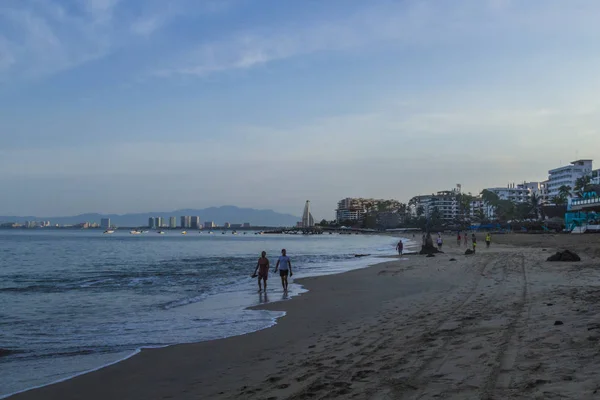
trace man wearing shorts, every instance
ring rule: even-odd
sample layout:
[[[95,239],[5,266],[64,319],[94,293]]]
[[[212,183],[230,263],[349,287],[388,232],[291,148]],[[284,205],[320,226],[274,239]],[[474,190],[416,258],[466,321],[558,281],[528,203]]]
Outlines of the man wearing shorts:
[[[281,254],[282,254],[279,258],[276,265],[275,272],[280,271],[280,275],[283,289],[287,292],[288,286],[288,272],[289,276],[293,276],[291,263],[290,259],[286,254],[286,249],[282,249]]]
[[[261,258],[259,258],[255,271],[253,275],[255,277],[258,270],[258,279],[259,293],[262,292],[261,281],[262,279],[264,283],[264,289],[266,293],[267,287],[267,282],[269,269],[270,265],[269,266],[269,261],[266,257],[266,253],[264,250],[261,254]]]
[[[399,255],[402,256],[403,252],[403,244],[402,240],[400,240],[397,245],[396,247],[396,251],[397,249]]]

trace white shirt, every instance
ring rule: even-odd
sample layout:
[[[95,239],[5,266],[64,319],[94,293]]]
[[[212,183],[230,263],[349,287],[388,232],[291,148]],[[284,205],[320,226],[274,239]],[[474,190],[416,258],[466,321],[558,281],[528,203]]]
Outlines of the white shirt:
[[[290,259],[288,256],[279,256],[279,269],[282,270],[287,270],[289,269],[289,265]]]

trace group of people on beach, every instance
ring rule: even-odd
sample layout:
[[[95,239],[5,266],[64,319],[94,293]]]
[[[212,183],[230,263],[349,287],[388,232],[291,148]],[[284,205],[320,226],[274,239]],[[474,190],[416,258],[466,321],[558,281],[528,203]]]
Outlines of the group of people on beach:
[[[461,241],[464,237],[464,244],[466,248],[468,245],[468,233],[466,232],[461,236],[461,231],[457,231],[457,243],[458,247],[461,247]],[[436,240],[437,248],[441,251],[443,244],[442,233],[438,232]],[[475,253],[477,244],[477,238],[474,232],[471,235],[472,251]],[[396,246],[396,251],[397,249],[399,255],[403,255],[404,246],[402,240],[399,240]],[[488,231],[485,236],[486,248],[489,248],[491,244],[491,235]],[[425,232],[422,237],[423,245],[427,244],[426,243],[426,238],[429,234],[429,232],[426,236]],[[413,237],[415,236],[413,233]]]
[[[279,269],[281,281],[284,292],[287,292],[288,288],[288,276],[293,276],[291,261],[289,257],[286,253],[286,249],[282,249],[274,270],[275,274]],[[267,283],[270,266],[269,259],[266,257],[267,253],[262,250],[261,256],[258,260],[255,271],[251,277],[258,277],[259,294],[263,291],[262,285],[264,282],[264,290],[266,293],[267,287]]]
[[[461,238],[464,238],[464,244],[466,248],[468,245],[468,235],[466,231],[463,236],[461,236],[461,232],[459,231],[458,230],[457,237],[457,244],[460,248],[461,244]],[[477,238],[475,233],[473,232],[471,236],[472,249],[474,253],[476,250],[477,242]],[[487,248],[489,248],[491,244],[491,234],[488,232],[485,237],[486,247]]]

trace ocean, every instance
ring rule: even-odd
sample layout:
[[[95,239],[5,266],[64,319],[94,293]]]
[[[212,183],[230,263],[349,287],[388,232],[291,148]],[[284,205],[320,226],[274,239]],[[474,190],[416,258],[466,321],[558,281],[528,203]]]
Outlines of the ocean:
[[[375,256],[394,254],[397,239],[381,235],[269,235],[208,233],[169,231],[164,236],[151,232],[139,235],[118,231],[110,236],[96,230],[0,230],[0,365],[0,396],[62,380],[127,358],[142,348],[210,340],[253,332],[274,325],[281,312],[246,310],[250,306],[273,301],[284,301],[306,290],[292,281],[297,278],[338,273],[364,267],[377,261]],[[250,277],[261,251],[265,250],[273,266],[282,248],[286,248],[291,259],[294,273],[287,296],[283,293],[279,278],[271,273],[267,294],[258,294],[257,280]],[[372,254],[368,257],[355,258],[353,254]]]

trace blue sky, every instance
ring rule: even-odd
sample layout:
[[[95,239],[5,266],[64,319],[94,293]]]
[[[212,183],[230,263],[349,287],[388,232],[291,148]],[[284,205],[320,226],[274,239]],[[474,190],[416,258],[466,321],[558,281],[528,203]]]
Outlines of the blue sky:
[[[123,213],[232,204],[300,214],[305,200],[311,199],[316,218],[332,218],[336,200],[352,195],[408,200],[413,195],[450,188],[460,182],[468,192],[525,180],[545,180],[547,170],[577,158],[593,158],[600,146],[600,74],[600,53],[598,49],[600,2],[548,0],[365,1],[351,0],[2,0],[0,8],[0,214],[67,215],[90,211]]]

